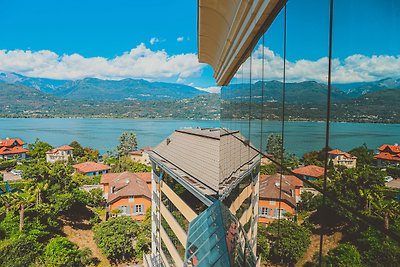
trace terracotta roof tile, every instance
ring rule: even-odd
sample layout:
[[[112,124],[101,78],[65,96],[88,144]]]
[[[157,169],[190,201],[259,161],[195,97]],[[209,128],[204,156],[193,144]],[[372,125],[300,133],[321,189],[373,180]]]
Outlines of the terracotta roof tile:
[[[343,155],[347,158],[357,158],[357,157],[350,154],[351,153],[344,152],[340,150],[336,149],[337,150],[332,150],[328,152],[328,154],[337,155]]]
[[[12,139],[8,139],[0,140],[0,147],[8,147],[12,146],[16,141],[17,145],[21,146],[25,144],[27,144],[20,139],[18,138],[14,138]]]
[[[148,151],[152,149],[151,147],[145,147],[143,148],[142,148],[138,150],[130,152],[128,153],[131,155],[142,155],[144,151]]]
[[[311,177],[319,178],[323,176],[324,174],[324,168],[317,166],[313,165],[309,165],[307,166],[301,167],[294,170],[293,169],[293,173],[300,174],[298,175],[303,175]]]
[[[388,148],[392,154],[396,154],[400,153],[400,146],[396,144],[397,145],[393,145],[385,144],[380,147],[376,150],[383,151]]]
[[[110,170],[111,168],[111,167],[107,165],[94,162],[85,162],[79,164],[73,165],[74,168],[83,173],[93,172],[105,170]]]
[[[108,203],[112,203],[121,198],[132,196],[136,197],[141,196],[151,199],[151,193],[147,186],[146,182],[139,177],[139,176],[134,173],[129,172],[119,173],[117,177],[113,176],[107,176],[110,177],[114,177],[114,179],[110,180],[109,185],[109,189],[110,191],[108,197]]]
[[[15,146],[13,147],[1,147],[0,150],[0,155],[8,155],[17,154],[26,153],[30,151],[26,149],[21,146]]]
[[[59,151],[66,151],[73,150],[74,148],[67,145],[62,146],[57,148],[55,148],[46,152],[46,154],[53,154],[58,152]]]
[[[280,178],[280,173],[272,175],[260,175],[260,199],[272,199],[279,200]],[[282,178],[282,195],[281,193],[282,200],[294,207],[296,207],[296,203],[295,192],[296,185],[302,185],[302,183],[297,177],[290,175],[283,175]]]

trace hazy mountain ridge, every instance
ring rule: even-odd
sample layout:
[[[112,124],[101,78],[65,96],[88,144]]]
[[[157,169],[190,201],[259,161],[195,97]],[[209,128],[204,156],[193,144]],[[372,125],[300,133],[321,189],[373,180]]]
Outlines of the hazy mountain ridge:
[[[204,95],[209,93],[197,89],[191,86],[181,84],[157,82],[151,82],[141,79],[105,80],[94,78],[87,78],[80,80],[73,81],[36,78],[32,78],[13,73],[0,73],[0,81],[13,84],[19,84],[32,87],[48,94],[69,99],[82,100],[98,100],[105,101],[113,100],[117,101],[128,100],[172,100],[193,98],[200,95]]]

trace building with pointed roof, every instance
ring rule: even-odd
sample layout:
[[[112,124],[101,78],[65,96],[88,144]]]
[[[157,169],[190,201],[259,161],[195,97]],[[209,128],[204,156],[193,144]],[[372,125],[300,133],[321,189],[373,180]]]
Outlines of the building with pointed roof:
[[[15,138],[11,139],[7,138],[3,140],[0,140],[0,159],[11,159],[16,157],[19,158],[26,158],[26,154],[30,151],[24,148],[25,142],[18,138]]]
[[[144,219],[145,211],[151,207],[151,181],[149,177],[152,173],[140,173],[124,172],[122,173],[108,173],[102,175],[100,184],[102,185],[105,199],[107,204],[106,209],[107,214],[114,216],[122,215],[129,216],[134,220],[140,221]],[[119,211],[118,213],[114,211]]]
[[[237,131],[228,131],[220,128],[204,129],[194,129],[176,130],[149,153],[153,168],[152,193],[153,198],[152,209],[152,258],[160,260],[167,266],[193,266],[197,262],[202,262],[206,266],[231,262],[236,262],[236,266],[242,266],[241,258],[255,263],[255,256],[258,215],[258,187],[260,160],[258,153],[249,147],[249,142]],[[221,241],[219,245],[215,246],[215,238]],[[199,249],[201,246],[210,248],[206,251]],[[211,258],[209,253],[214,254]]]
[[[76,173],[80,173],[88,176],[99,175],[109,173],[111,169],[111,167],[107,165],[99,163],[93,162],[83,162],[85,163],[81,163],[73,165],[73,167]]]
[[[73,158],[73,147],[66,145],[60,147],[52,149],[46,152],[46,161],[52,163],[54,163],[58,161],[68,161],[68,160]]]
[[[393,145],[385,144],[376,149],[380,152],[373,157],[377,160],[377,164],[381,166],[382,165],[392,165],[396,166],[400,165],[400,147],[397,143]]]
[[[328,161],[329,163],[332,162],[334,166],[343,166],[349,168],[355,168],[356,166],[357,161],[357,157],[346,152],[341,151],[341,150],[336,149],[328,152]]]

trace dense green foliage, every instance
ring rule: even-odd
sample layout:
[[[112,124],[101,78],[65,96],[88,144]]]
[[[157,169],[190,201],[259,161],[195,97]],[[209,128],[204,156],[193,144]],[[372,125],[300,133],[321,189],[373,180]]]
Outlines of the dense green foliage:
[[[268,237],[271,243],[270,255],[270,259],[274,262],[288,264],[293,264],[297,262],[304,254],[308,248],[311,242],[310,239],[311,234],[309,230],[293,222],[286,220],[282,220],[279,225],[279,221],[274,221],[267,227]],[[279,230],[279,236],[278,233],[278,228]]]
[[[117,150],[118,156],[127,156],[129,152],[131,152],[137,150],[137,141],[136,134],[133,132],[123,132],[119,138],[119,143],[117,147]]]
[[[21,267],[34,266],[35,261],[40,248],[39,244],[33,240],[24,236],[16,237],[0,242],[0,266],[15,267]]]
[[[115,263],[124,262],[128,261],[134,258],[135,252],[134,241],[137,236],[138,231],[138,227],[137,223],[133,221],[130,217],[126,216],[117,216],[119,217],[112,218],[95,226],[93,229],[94,233],[94,238],[96,243],[103,253],[110,261]]]
[[[359,253],[355,246],[350,244],[339,244],[337,247],[332,250],[329,251],[327,256],[326,257],[326,265],[334,267],[345,266],[359,267],[363,266],[361,262],[360,254]]]
[[[144,164],[133,161],[127,156],[118,159],[116,158],[106,158],[105,163],[110,165],[111,167],[111,171],[114,172],[122,172],[126,171],[135,172],[147,172],[151,171],[151,167]]]
[[[47,245],[44,250],[44,260],[45,266],[52,267],[57,267],[55,266],[64,267],[75,267],[82,266],[81,259],[81,255],[80,251],[77,246],[70,241],[64,237],[56,237],[51,239]]]
[[[12,159],[10,160],[0,160],[0,171],[3,170],[7,170],[12,168],[16,166],[17,164],[17,160]]]
[[[75,140],[73,141],[68,145],[72,147],[73,147],[73,157],[75,158],[79,157],[83,157],[84,155],[84,150],[83,148],[78,141]]]
[[[54,148],[49,144],[38,139],[36,139],[36,140],[33,144],[29,144],[28,147],[29,153],[28,151],[28,156],[34,159],[45,159],[46,157],[46,152]]]

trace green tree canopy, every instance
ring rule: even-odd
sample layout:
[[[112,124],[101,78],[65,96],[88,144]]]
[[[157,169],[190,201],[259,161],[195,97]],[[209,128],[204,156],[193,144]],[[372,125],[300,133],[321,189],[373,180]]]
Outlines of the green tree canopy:
[[[119,217],[112,218],[95,226],[93,229],[94,233],[94,238],[96,243],[103,253],[111,262],[116,263],[125,262],[130,260],[134,257],[135,253],[135,249],[133,243],[136,237],[139,227],[137,223],[133,221],[130,217],[126,216],[117,216]]]
[[[280,220],[280,229],[278,226],[279,222],[277,221],[272,222],[267,228],[268,237],[271,243],[270,258],[273,262],[288,264],[295,264],[304,254],[307,250],[311,242],[310,239],[311,234],[309,230],[302,226],[296,224],[296,223],[286,220]],[[280,234],[278,237],[278,227],[280,230]]]
[[[75,140],[73,141],[68,145],[74,148],[73,151],[73,155],[75,158],[79,157],[83,157],[84,155],[84,150],[83,148],[78,141]]]
[[[137,150],[137,141],[136,134],[133,132],[123,132],[119,138],[119,144],[117,147],[117,151],[119,156],[124,156],[128,155],[129,152]]]
[[[82,266],[81,259],[81,254],[77,246],[66,238],[64,237],[56,237],[51,239],[45,248],[44,253],[44,258],[45,266],[52,267],[60,266],[61,267],[71,267]]]
[[[357,267],[362,266],[360,254],[355,246],[350,244],[339,244],[337,247],[329,251],[327,256],[326,257],[326,262],[328,266],[336,267],[343,266],[348,266]]]
[[[0,266],[15,267],[21,267],[36,266],[35,263],[38,253],[40,253],[40,246],[39,244],[23,235],[16,238],[9,239],[1,242],[0,245]]]
[[[38,159],[45,159],[46,157],[46,152],[54,148],[49,144],[38,139],[36,139],[36,140],[33,144],[29,144],[28,147],[29,152],[28,154],[31,158]]]

